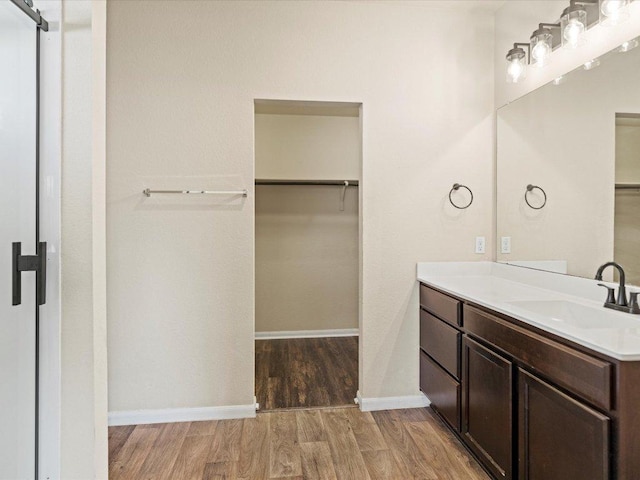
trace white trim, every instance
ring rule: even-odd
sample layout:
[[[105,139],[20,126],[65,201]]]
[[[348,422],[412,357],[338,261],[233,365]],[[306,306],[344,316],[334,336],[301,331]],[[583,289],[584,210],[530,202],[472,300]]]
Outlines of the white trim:
[[[390,397],[376,397],[362,398],[359,391],[357,393],[356,403],[360,406],[360,411],[369,411],[388,410],[412,408],[421,408],[428,407],[430,403],[429,399],[421,392],[417,395]]]
[[[62,135],[61,131],[62,113],[62,45],[61,24],[62,0],[48,1],[38,0],[35,6],[41,9],[42,16],[49,22],[50,32],[41,31],[41,73],[40,162],[41,188],[40,209],[41,239],[47,241],[47,303],[40,307],[40,381],[39,461],[39,478],[61,479],[61,427],[62,423],[61,364],[61,304],[60,285],[61,193]]]
[[[150,410],[120,411],[108,412],[109,426],[116,426],[194,421],[216,420],[244,418],[254,418],[256,415],[256,404],[250,404],[248,405],[238,405],[214,407],[178,408]]]
[[[335,337],[358,336],[360,331],[357,327],[352,329],[338,329],[316,330],[279,331],[265,332],[255,332],[255,339],[276,339],[299,338],[314,338]]]

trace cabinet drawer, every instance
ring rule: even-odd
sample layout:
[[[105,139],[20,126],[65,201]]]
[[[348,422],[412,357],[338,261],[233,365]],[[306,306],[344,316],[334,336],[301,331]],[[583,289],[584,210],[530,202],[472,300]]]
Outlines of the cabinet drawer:
[[[435,317],[424,310],[420,309],[420,346],[438,363],[452,375],[459,379],[460,377],[460,369],[459,360],[461,332]]]
[[[420,287],[420,305],[433,314],[455,326],[461,326],[461,302],[455,299],[421,284]]]
[[[508,322],[476,308],[465,305],[464,309],[465,327],[466,331],[479,337],[503,350],[536,371],[548,377],[561,386],[577,394],[596,405],[607,409],[611,408],[612,365],[537,334],[526,329]]]
[[[460,384],[452,378],[427,355],[422,351],[420,351],[420,388],[430,400],[432,407],[440,413],[450,424],[456,431],[460,431]]]

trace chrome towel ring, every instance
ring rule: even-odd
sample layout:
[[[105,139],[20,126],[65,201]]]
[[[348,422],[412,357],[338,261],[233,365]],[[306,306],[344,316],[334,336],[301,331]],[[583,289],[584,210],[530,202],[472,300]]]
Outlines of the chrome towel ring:
[[[545,191],[540,187],[536,185],[529,184],[526,188],[525,195],[524,194],[525,201],[529,207],[535,210],[539,210],[541,209],[546,205],[547,201],[547,196]],[[535,189],[539,189],[542,194],[544,198],[543,203],[539,206],[535,206],[530,203],[528,199],[528,193],[532,192]]]
[[[472,191],[466,186],[461,184],[455,183],[449,193],[449,200],[450,202],[455,208],[460,209],[465,209],[469,207],[473,202],[474,197]],[[468,191],[470,195],[470,199],[468,203],[464,206],[460,206],[455,203],[454,202],[452,198],[452,194],[454,191],[458,191],[460,188],[464,188]]]

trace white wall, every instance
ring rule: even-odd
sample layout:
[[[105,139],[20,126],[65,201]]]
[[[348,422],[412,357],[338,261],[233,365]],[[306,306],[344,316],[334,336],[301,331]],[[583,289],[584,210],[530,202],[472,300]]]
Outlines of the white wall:
[[[66,480],[106,479],[108,475],[107,450],[106,359],[104,238],[104,110],[104,62],[106,1],[64,0],[63,5],[62,26],[62,117],[63,131],[62,135],[61,270],[61,302],[62,313],[61,336],[61,477]]]
[[[360,391],[363,398],[418,394],[418,301],[415,273],[417,260],[486,260],[492,256],[472,253],[476,234],[492,240],[493,76],[493,14],[484,2],[280,2],[137,1],[108,3],[108,262],[110,411],[253,403],[254,264],[254,98],[362,102],[363,166],[361,189],[363,258],[360,369]],[[144,199],[140,193],[149,176],[177,188],[196,183],[215,188],[223,181],[250,190],[247,201],[221,205],[222,200]],[[447,194],[455,181],[471,186],[476,199],[471,208],[460,212],[448,204]]]
[[[359,279],[358,189],[353,187],[348,188],[342,212],[340,200],[343,188],[338,186],[257,186],[255,193],[255,263],[256,301],[255,332],[358,329]],[[257,178],[286,179],[359,179],[361,135],[358,116],[267,114],[255,114],[255,165]]]

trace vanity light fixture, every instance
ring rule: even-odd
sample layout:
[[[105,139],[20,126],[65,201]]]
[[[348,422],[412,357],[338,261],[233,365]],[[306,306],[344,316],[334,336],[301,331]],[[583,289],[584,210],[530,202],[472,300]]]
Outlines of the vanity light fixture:
[[[531,58],[535,61],[534,65],[538,67],[542,67],[548,64],[553,48],[553,38],[552,28],[560,28],[561,24],[540,23],[538,29],[533,32],[530,38],[531,52]]]
[[[590,70],[595,68],[599,66],[600,64],[600,60],[597,58],[591,60],[586,62],[583,66],[584,70]]]
[[[625,53],[637,47],[639,44],[638,38],[635,38],[629,41],[622,43],[618,49],[619,52],[624,53]]]
[[[601,0],[600,5],[600,21],[603,26],[615,26],[629,19],[630,14],[628,10],[629,0]]]
[[[507,83],[517,83],[526,77],[527,66],[530,60],[530,43],[514,43],[513,48],[506,54],[507,66]],[[526,51],[521,47],[527,47]]]

